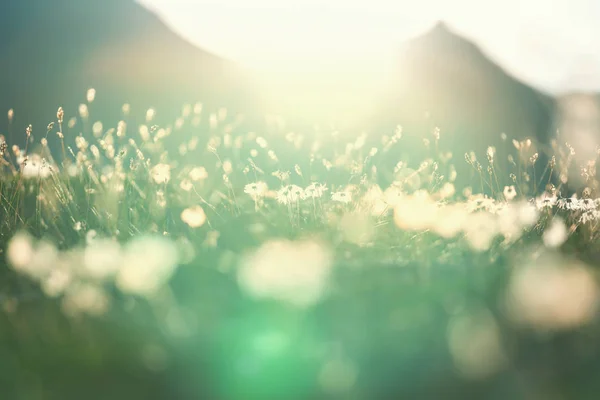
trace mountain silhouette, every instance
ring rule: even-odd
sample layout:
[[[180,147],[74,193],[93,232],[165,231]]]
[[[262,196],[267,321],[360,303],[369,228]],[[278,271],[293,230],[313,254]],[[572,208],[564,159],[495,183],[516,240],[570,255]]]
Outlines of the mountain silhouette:
[[[441,21],[427,33],[408,42],[400,60],[398,74],[391,86],[381,113],[376,116],[375,124],[391,132],[397,124],[402,125],[405,144],[399,149],[417,165],[431,152],[424,149],[423,137],[434,143],[433,132],[436,127],[440,129],[439,148],[453,151],[453,162],[459,171],[468,174],[468,181],[472,181],[473,169],[465,163],[464,154],[473,150],[484,167],[487,165],[486,154],[487,146],[495,146],[503,158],[496,161],[507,169],[506,148],[512,145],[510,139],[532,138],[538,151],[546,149],[551,137],[555,102],[553,98],[537,91],[512,77],[487,57],[475,44],[456,34]],[[507,141],[501,138],[502,133],[506,133]],[[541,154],[540,163],[544,162]]]
[[[68,116],[76,116],[79,104],[85,103],[87,89],[96,88],[96,99],[90,110],[92,117],[108,119],[104,121],[114,125],[119,117],[122,104],[129,103],[133,112],[143,113],[148,107],[156,107],[158,116],[164,115],[174,120],[184,103],[199,101],[233,107],[244,103],[248,87],[244,73],[233,63],[201,50],[174,33],[155,15],[133,0],[52,0],[8,0],[0,3],[0,107],[3,113],[14,108],[14,130],[24,130],[28,124],[33,124],[38,134],[45,133],[46,124],[56,119],[56,110],[61,105]],[[5,128],[6,116],[0,119],[0,131]]]

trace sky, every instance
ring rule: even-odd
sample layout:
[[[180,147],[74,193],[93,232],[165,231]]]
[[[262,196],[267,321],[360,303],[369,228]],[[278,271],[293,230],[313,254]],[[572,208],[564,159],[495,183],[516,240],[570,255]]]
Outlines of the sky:
[[[395,0],[136,0],[154,11],[175,31],[204,49],[236,61],[267,76],[278,77],[322,75],[335,76],[343,71],[346,75],[382,77],[392,71],[403,43],[430,28],[439,20],[444,20],[452,29],[477,43],[487,55],[516,77],[541,90],[553,94],[575,91],[600,91],[600,4],[599,0]]]

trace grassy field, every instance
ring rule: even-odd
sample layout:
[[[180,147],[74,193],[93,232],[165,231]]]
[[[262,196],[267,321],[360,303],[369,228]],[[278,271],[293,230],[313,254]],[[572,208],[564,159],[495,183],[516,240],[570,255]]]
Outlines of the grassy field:
[[[417,151],[428,156],[416,164],[395,157],[405,143],[402,128],[373,137],[321,127],[300,133],[279,117],[268,116],[258,130],[227,110],[204,110],[201,104],[187,105],[172,123],[158,127],[153,109],[135,123],[128,105],[123,106],[123,120],[111,126],[93,120],[93,91],[77,114],[69,117],[61,108],[46,130],[12,130],[22,147],[1,141],[2,177],[0,181],[0,234],[5,262],[1,265],[0,362],[2,398],[13,399],[367,399],[386,398],[593,399],[600,388],[598,257],[599,196],[594,160],[578,165],[572,147],[555,144],[541,175],[534,143],[503,138],[506,149],[489,148],[485,154],[451,154],[438,146],[443,127],[420,139]],[[459,186],[458,166],[470,165],[470,187]],[[579,178],[577,185],[568,181],[574,170]]]

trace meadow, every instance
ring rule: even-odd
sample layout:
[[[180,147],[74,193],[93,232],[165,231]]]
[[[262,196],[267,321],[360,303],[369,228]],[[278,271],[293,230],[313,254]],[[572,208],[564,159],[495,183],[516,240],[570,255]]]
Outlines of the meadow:
[[[394,131],[371,134],[339,131],[335,126],[290,127],[282,117],[267,115],[259,128],[225,109],[206,109],[201,103],[182,106],[182,113],[167,124],[156,123],[156,110],[134,110],[124,104],[121,119],[114,124],[93,120],[94,90],[77,111],[60,109],[47,127],[9,128],[16,144],[1,140],[0,229],[4,261],[0,269],[0,369],[3,393],[10,399],[158,399],[477,398],[556,399],[595,398],[600,371],[598,257],[599,253],[600,197],[594,159],[579,163],[571,145],[554,141],[552,153],[543,159],[531,140],[516,141],[503,134],[503,149],[489,148],[483,153],[452,154],[439,145],[443,127],[433,129],[428,137],[410,138],[400,123]],[[417,162],[396,156],[409,145],[425,157]]]

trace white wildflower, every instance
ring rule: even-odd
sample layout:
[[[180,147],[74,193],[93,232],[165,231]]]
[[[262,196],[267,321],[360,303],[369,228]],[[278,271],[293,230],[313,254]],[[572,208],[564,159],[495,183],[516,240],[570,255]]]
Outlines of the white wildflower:
[[[287,180],[288,178],[289,180],[290,172],[288,171],[282,171],[278,170],[274,172],[271,175],[277,177],[282,182]]]
[[[63,298],[62,306],[65,313],[72,316],[84,313],[94,316],[98,316],[103,314],[108,310],[109,304],[109,299],[105,292],[100,288],[94,285],[85,283],[78,283],[80,284],[70,286],[65,294]]]
[[[579,220],[580,224],[585,224],[596,221],[600,218],[600,211],[596,210],[589,210],[584,212],[583,212]]]
[[[446,182],[439,191],[438,193],[441,199],[446,199],[452,197],[455,193],[455,187],[452,183],[448,182]]]
[[[506,200],[509,201],[513,200],[516,196],[516,190],[514,185],[509,185],[511,186],[505,186],[503,192],[503,194]]]
[[[51,170],[46,160],[37,154],[33,154],[29,156],[24,158],[20,158],[18,161],[22,169],[22,173],[24,178],[38,178],[45,179],[51,175]]]
[[[497,218],[493,214],[483,211],[476,212],[469,215],[464,228],[465,235],[472,249],[479,251],[484,251],[489,249],[498,232]]]
[[[87,246],[83,252],[83,265],[88,276],[94,279],[102,280],[114,275],[119,270],[121,259],[121,248],[117,242],[109,239],[97,239]]]
[[[259,182],[256,182],[245,185],[244,192],[250,196],[253,200],[257,200],[265,196],[268,190],[268,187],[266,183],[262,181],[257,181]]]
[[[463,230],[465,222],[467,218],[467,213],[463,206],[457,204],[453,205],[445,206],[437,210],[437,214],[431,228],[437,234],[444,238],[451,238],[455,236]]]
[[[307,198],[321,198],[324,193],[324,192],[328,190],[325,184],[317,183],[312,183],[304,189],[304,196]]]
[[[393,185],[392,185],[385,190],[383,194],[384,200],[388,205],[392,207],[397,205],[402,200],[404,195],[402,191],[399,186]]]
[[[578,210],[579,208],[579,202],[577,198],[576,197],[572,197],[570,198],[562,198],[557,201],[557,207],[561,209],[568,210]]]
[[[319,243],[312,241],[295,242],[282,240],[268,242],[244,260],[238,272],[238,282],[248,293],[258,298],[269,298],[290,303],[299,307],[306,307],[311,306],[318,302],[325,292],[332,264],[332,256],[330,250]]]
[[[403,197],[401,201],[395,205],[394,212],[394,222],[400,229],[407,230],[412,230],[419,231],[431,228],[436,220],[438,211],[438,206],[430,197],[426,191],[419,191],[412,195]]]
[[[557,217],[552,220],[549,227],[544,231],[543,236],[543,241],[546,246],[550,248],[555,248],[560,246],[567,240],[568,236],[568,231],[566,226],[563,220]]]
[[[351,202],[352,201],[352,197],[351,192],[347,191],[339,191],[341,192],[336,192],[332,193],[331,198],[333,201],[342,203],[347,204]]]
[[[204,180],[208,177],[208,173],[204,167],[195,167],[189,172],[189,176],[192,181],[199,181]]]
[[[581,199],[578,201],[579,205],[579,209],[583,211],[590,211],[595,210],[597,206],[595,201],[589,198],[583,198],[585,199]]]
[[[22,232],[17,234],[9,241],[7,252],[7,259],[10,265],[17,271],[22,271],[26,269],[33,258],[34,252],[34,246],[33,239],[27,232]]]
[[[577,262],[552,258],[517,270],[511,280],[506,303],[509,316],[516,323],[530,326],[542,330],[554,330],[571,329],[585,324],[594,318],[597,311],[599,296],[598,285],[593,275],[586,266]]]
[[[555,195],[551,195],[547,193],[545,193],[536,199],[535,203],[537,208],[541,211],[545,209],[552,209],[557,203],[557,198]]]
[[[186,179],[185,179],[180,182],[180,188],[185,191],[188,192],[193,188],[193,184],[190,180]]]
[[[185,222],[189,227],[196,228],[201,227],[205,223],[207,218],[205,213],[202,207],[198,205],[190,207],[182,211],[180,216],[183,222]]]
[[[296,203],[297,202],[304,197],[304,190],[300,187],[296,185],[288,185],[281,188],[276,194],[276,198],[279,203],[284,204]]]
[[[159,237],[140,237],[135,239],[126,246],[123,253],[122,265],[118,272],[116,279],[116,284],[119,289],[125,293],[149,296],[153,294],[170,279],[179,261],[176,246],[169,240]]]
[[[169,182],[171,176],[170,171],[170,165],[162,163],[153,167],[151,171],[151,177],[157,184],[161,184]]]

